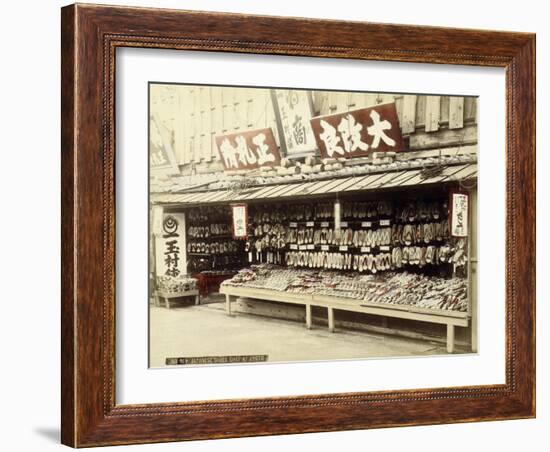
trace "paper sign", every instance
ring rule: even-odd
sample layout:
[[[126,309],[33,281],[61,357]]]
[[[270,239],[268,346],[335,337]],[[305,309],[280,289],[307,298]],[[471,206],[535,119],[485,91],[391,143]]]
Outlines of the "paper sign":
[[[468,237],[468,204],[469,198],[467,193],[451,193],[451,235],[454,237]]]
[[[231,206],[232,210],[233,237],[236,239],[243,239],[247,237],[248,221],[247,204],[235,204]]]

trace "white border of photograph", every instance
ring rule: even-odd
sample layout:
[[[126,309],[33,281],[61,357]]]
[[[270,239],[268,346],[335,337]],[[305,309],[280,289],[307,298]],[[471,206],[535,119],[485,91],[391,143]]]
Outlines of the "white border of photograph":
[[[500,384],[505,382],[505,106],[505,78],[503,69],[444,65],[412,64],[330,59],[123,48],[117,49],[116,100],[117,261],[116,326],[116,391],[118,404],[167,402],[298,395],[344,392],[460,386],[467,385]],[[460,95],[477,95],[479,132],[478,179],[478,304],[479,340],[477,354],[388,359],[259,364],[228,366],[148,369],[148,151],[147,122],[148,85],[150,81],[270,87],[289,87],[310,89]]]

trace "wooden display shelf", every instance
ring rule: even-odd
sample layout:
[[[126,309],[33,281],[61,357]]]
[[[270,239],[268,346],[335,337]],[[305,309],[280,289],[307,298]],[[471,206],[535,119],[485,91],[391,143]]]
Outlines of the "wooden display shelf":
[[[167,292],[160,290],[154,291],[154,300],[155,306],[161,306],[160,298],[164,298],[166,308],[171,309],[171,299],[177,298],[188,297],[195,297],[195,305],[200,305],[200,297],[198,288],[193,290],[186,291],[180,292]]]
[[[317,294],[291,293],[275,290],[233,286],[221,286],[220,292],[226,296],[226,313],[231,316],[231,307],[232,297],[236,298],[240,297],[293,304],[305,305],[306,311],[306,327],[311,330],[312,324],[311,307],[315,306],[327,308],[329,331],[334,332],[334,309],[390,317],[421,321],[431,323],[443,324],[447,326],[447,353],[454,353],[454,347],[455,327],[468,327],[470,316],[467,312],[441,310],[402,305],[396,305],[371,302]]]

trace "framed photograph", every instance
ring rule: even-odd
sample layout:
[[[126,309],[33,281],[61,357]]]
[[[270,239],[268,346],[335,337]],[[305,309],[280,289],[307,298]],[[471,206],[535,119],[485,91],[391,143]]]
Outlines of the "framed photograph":
[[[535,417],[535,38],[533,34],[73,4],[62,9],[62,443],[80,447]]]

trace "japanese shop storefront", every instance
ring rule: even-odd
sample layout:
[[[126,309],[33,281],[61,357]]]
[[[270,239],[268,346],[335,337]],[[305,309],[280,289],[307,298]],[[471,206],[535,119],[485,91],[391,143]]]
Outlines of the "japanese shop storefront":
[[[403,98],[398,111],[396,101],[313,117],[312,99],[307,93],[278,90],[271,93],[275,114],[274,126],[213,136],[222,170],[213,181],[200,184],[172,184],[169,190],[159,188],[151,195],[155,240],[154,278],[175,278],[186,273],[197,278],[203,295],[218,290],[226,296],[226,308],[230,313],[239,298],[239,309],[268,313],[272,304],[278,311],[302,309],[307,327],[321,320],[332,330],[340,325],[380,327],[396,333],[446,336],[448,351],[453,351],[456,330],[459,341],[474,349],[476,344],[475,293],[477,144],[475,140],[464,144],[465,129],[458,146],[443,132],[437,137],[427,135],[425,124],[422,138],[432,149],[418,148],[414,128],[406,134],[406,104]],[[193,177],[181,175],[181,181],[190,181]],[[310,118],[306,124],[295,118]]]

